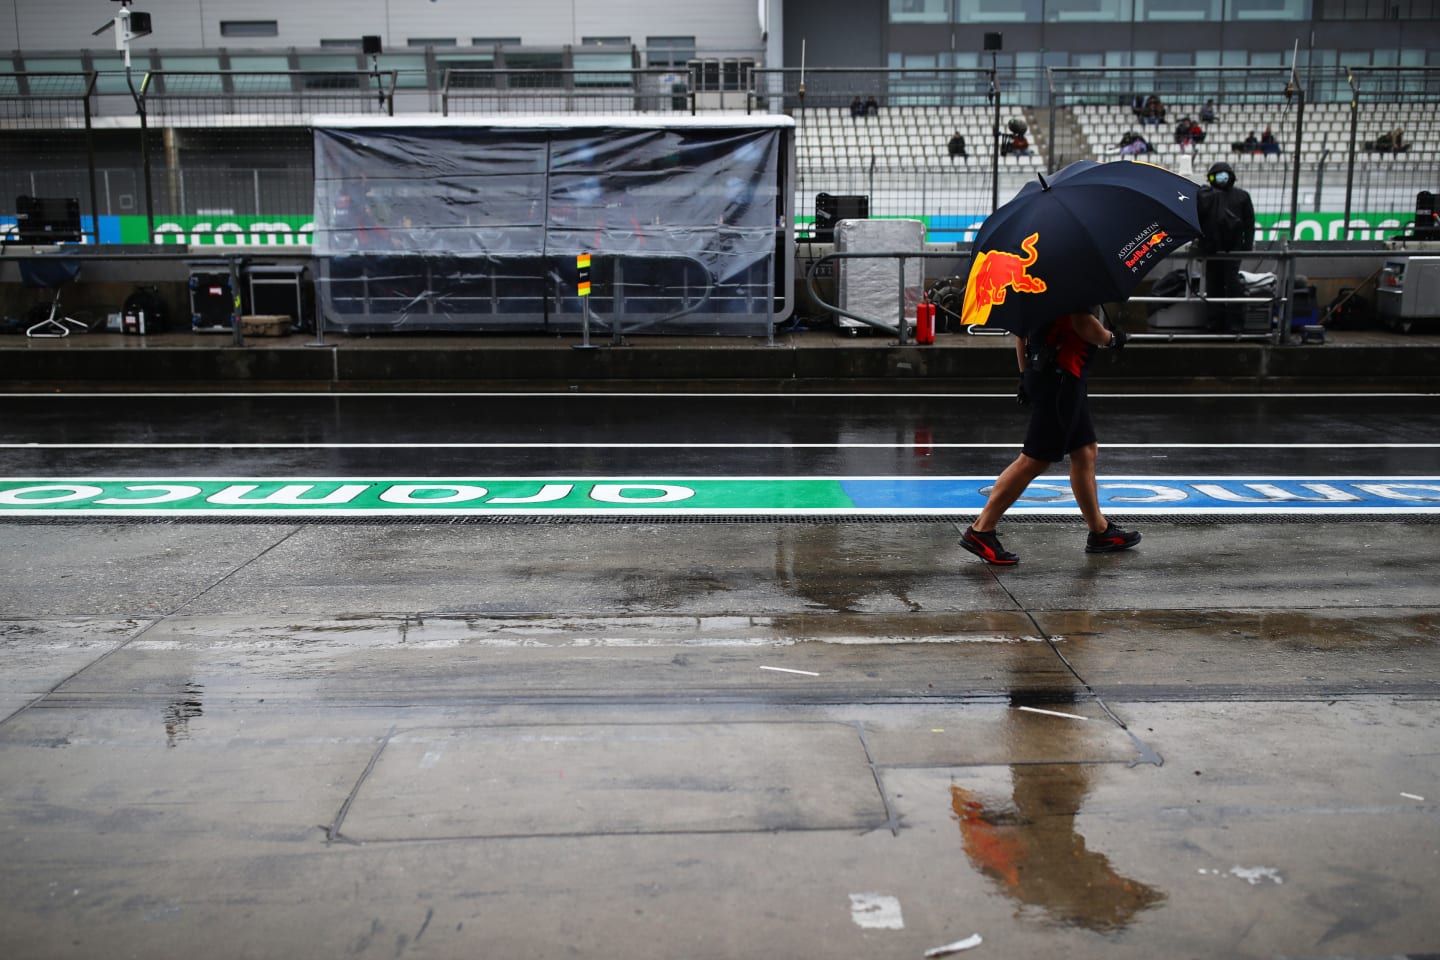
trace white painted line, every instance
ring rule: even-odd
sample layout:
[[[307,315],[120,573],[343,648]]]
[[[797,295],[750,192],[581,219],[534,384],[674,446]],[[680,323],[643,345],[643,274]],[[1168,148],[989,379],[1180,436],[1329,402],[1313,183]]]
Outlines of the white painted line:
[[[1084,716],[1067,713],[1048,710],[1026,706],[1021,706],[1017,708],[1022,711],[1075,720],[1089,720],[1090,718]]]
[[[730,449],[741,450],[764,449],[949,449],[972,450],[990,449],[1015,450],[1016,442],[981,443],[965,442],[695,442],[691,441],[651,442],[576,441],[572,442],[102,442],[0,442],[0,449],[33,450],[335,450],[510,449]],[[1231,443],[1175,443],[1107,442],[1105,449],[1181,450],[1379,450],[1440,449],[1440,442],[1386,443]]]
[[[795,669],[775,667],[762,665],[758,668],[762,670],[815,677],[817,677],[821,674],[815,672]]]
[[[1245,880],[1252,886],[1256,885],[1267,879],[1272,881],[1276,884],[1283,884],[1283,878],[1277,868],[1263,866],[1245,867],[1237,865],[1229,869],[1229,874]]]
[[[927,950],[923,955],[928,958],[941,957],[949,954],[970,949],[979,945],[983,942],[980,934],[974,934],[967,938]]]
[[[1014,404],[1013,392],[830,392],[814,392],[584,391],[378,391],[334,392],[318,391],[297,391],[131,392],[74,392],[60,393],[21,391],[6,393],[9,398],[42,398],[48,401],[71,399],[223,399],[310,398],[330,401],[359,398],[581,398],[649,398],[848,399],[904,398],[929,399],[999,399]],[[1170,399],[1421,398],[1440,396],[1433,392],[1398,392],[1342,393],[1338,392],[1254,393],[1185,392],[1181,393],[1090,393],[1090,400],[1121,399]]]
[[[1405,798],[1419,802],[1423,802],[1425,797],[1405,792],[1401,792],[1401,796]]]
[[[442,479],[446,482],[470,483],[492,482],[590,482],[643,483],[661,480],[678,482],[717,481],[915,481],[919,482],[994,481],[996,474],[943,475],[835,474],[693,475],[666,472],[644,474],[486,475],[458,476],[447,474]],[[1314,481],[1374,481],[1416,483],[1440,483],[1440,475],[1428,474],[1413,475],[1263,474],[1147,474],[1104,474],[1096,476],[1099,483],[1137,480],[1187,482],[1231,481],[1235,482]],[[230,473],[221,475],[165,475],[164,482],[325,483],[371,483],[415,481],[416,475],[300,475],[268,476]],[[0,477],[2,483],[32,482],[41,483],[88,482],[77,477],[42,477],[27,474]],[[156,480],[156,474],[120,475],[107,473],[90,475],[114,482],[151,482]]]
[[[903,919],[899,900],[895,897],[876,893],[850,893],[852,922],[865,929],[886,929],[899,930],[904,928]]]

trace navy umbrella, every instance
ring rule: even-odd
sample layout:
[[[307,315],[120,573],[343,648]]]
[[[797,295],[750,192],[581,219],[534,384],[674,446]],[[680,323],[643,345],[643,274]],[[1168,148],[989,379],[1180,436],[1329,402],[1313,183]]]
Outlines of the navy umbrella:
[[[978,231],[962,309],[962,324],[990,324],[1025,337],[1061,314],[1091,309],[1096,304],[1126,300],[1149,270],[1175,248],[1201,235],[1194,183],[1157,165],[1133,161],[1099,162],[1084,160],[1070,164],[1048,179],[1040,176],[985,220]]]

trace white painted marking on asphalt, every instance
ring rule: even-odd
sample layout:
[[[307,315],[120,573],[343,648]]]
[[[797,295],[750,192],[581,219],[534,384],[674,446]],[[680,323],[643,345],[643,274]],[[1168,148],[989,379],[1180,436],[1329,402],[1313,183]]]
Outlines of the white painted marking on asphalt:
[[[762,670],[815,677],[817,677],[821,674],[815,672],[795,669],[776,667],[762,665],[758,668]]]
[[[1243,867],[1237,865],[1232,867],[1228,872],[1232,875],[1245,880],[1251,885],[1257,885],[1263,880],[1270,880],[1277,884],[1283,884],[1283,879],[1277,868],[1263,866]]]
[[[970,949],[979,945],[983,942],[980,934],[972,934],[970,937],[924,951],[924,956],[928,958],[935,958]]]
[[[1080,715],[1048,710],[1026,706],[1021,706],[1017,708],[1022,711],[1075,720],[1089,720],[1090,718]]]
[[[852,922],[865,929],[886,929],[899,930],[904,928],[901,906],[897,897],[873,893],[850,893]]]
[[[81,392],[57,394],[48,392],[16,391],[5,395],[14,398],[42,398],[48,401],[71,399],[224,399],[307,398],[331,401],[358,398],[593,398],[658,398],[837,399],[910,398],[923,399],[996,399],[1014,403],[1014,392],[832,392],[810,391],[805,392],[585,391],[361,391],[351,392],[307,391],[276,391],[152,392],[136,393],[114,392]],[[1327,399],[1390,398],[1422,398],[1440,396],[1434,392],[1328,393],[1324,392],[1262,393],[1177,392],[1173,393],[1090,393],[1090,400],[1119,399],[1284,399],[1307,398]]]
[[[434,750],[425,752],[419,763],[420,769],[430,769],[436,766],[440,759],[443,751]]]
[[[1401,792],[1401,796],[1408,799],[1416,801],[1423,802],[1425,798],[1422,796],[1404,792]]]
[[[697,442],[622,442],[592,441],[528,442],[18,442],[0,443],[0,449],[35,450],[294,450],[529,449],[829,449],[1016,449],[1016,442],[983,443],[967,442]],[[1204,450],[1293,450],[1440,449],[1440,442],[1384,443],[1342,443],[1320,442],[1279,443],[1176,443],[1107,442],[1105,449]]]

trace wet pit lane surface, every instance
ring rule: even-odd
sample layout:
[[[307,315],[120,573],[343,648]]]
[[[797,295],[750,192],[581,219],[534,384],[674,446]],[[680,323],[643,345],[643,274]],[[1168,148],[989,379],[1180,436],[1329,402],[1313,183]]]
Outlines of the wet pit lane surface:
[[[1391,957],[1437,952],[1432,893],[1440,877],[1440,601],[1440,527],[1414,515],[1272,524],[1259,515],[1143,518],[1138,550],[1086,556],[1079,521],[1011,519],[1002,530],[1021,565],[988,569],[957,546],[964,520],[670,523],[643,515],[605,523],[249,522],[242,513],[225,520],[0,522],[0,848],[0,956],[160,956],[203,937],[214,956],[813,956],[919,957],[946,944],[972,957]],[[1015,455],[1024,414],[1006,397],[562,396],[9,397],[0,478],[991,476]],[[1096,397],[1102,475],[1422,478],[1440,476],[1440,402],[1432,397]]]
[[[1011,397],[990,395],[618,395],[577,393],[554,395],[351,396],[347,395],[10,397],[0,459],[5,474],[105,469],[113,474],[151,468],[229,473],[362,474],[398,468],[418,476],[470,475],[536,476],[593,472],[622,476],[661,473],[716,476],[793,475],[937,475],[999,472],[1017,452],[1027,414]],[[1440,396],[1104,396],[1092,398],[1104,454],[1102,472],[1435,475],[1440,469]]]

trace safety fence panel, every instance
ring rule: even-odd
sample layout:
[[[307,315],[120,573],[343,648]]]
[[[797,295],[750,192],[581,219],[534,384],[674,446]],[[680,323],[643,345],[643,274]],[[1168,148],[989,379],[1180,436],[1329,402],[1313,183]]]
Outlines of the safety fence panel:
[[[0,235],[13,236],[17,227],[15,214],[33,209],[35,199],[54,201],[49,208],[74,201],[82,216],[81,229],[90,242],[96,242],[94,148],[89,110],[95,82],[94,74],[26,73],[0,73],[0,212]]]
[[[767,335],[773,322],[777,251],[783,248],[784,198],[779,189],[788,120],[742,117],[733,122],[624,121],[618,117],[587,124],[570,119],[375,125],[340,120],[315,128],[316,179],[314,252],[327,326],[344,331],[401,330],[576,330],[589,318],[625,332]],[[581,256],[591,257],[589,283],[583,287]]]

